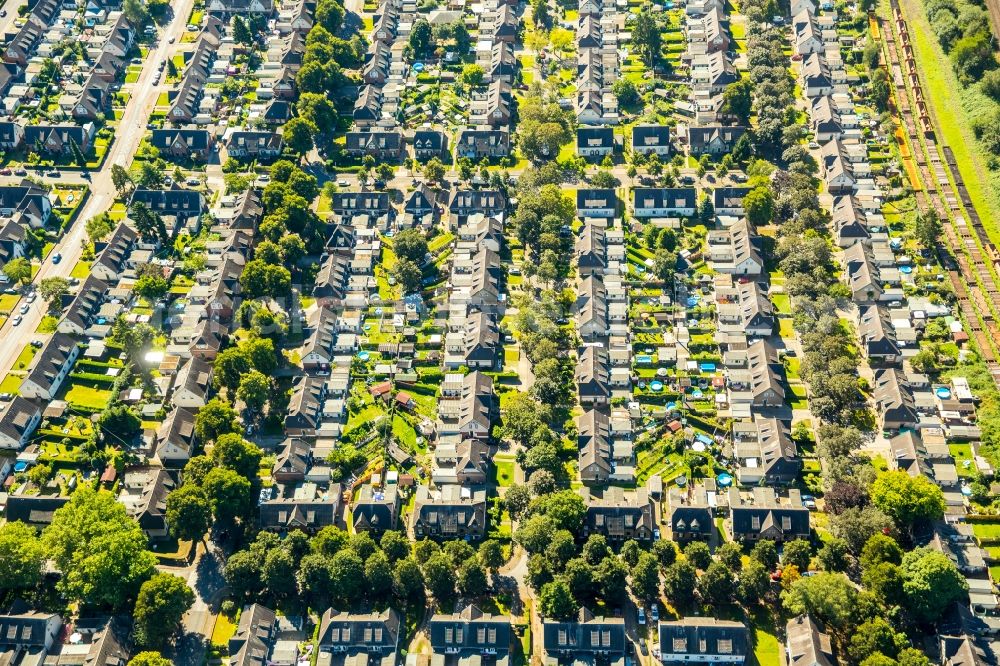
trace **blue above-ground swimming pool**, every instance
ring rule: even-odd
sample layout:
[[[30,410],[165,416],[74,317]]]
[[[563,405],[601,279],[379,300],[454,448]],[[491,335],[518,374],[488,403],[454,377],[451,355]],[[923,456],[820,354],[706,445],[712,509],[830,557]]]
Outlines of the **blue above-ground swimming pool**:
[[[899,267],[899,271],[904,274],[908,274],[912,273],[913,269],[912,266],[906,265],[904,265]]]
[[[949,388],[944,387],[940,387],[935,390],[935,395],[939,398],[945,400],[950,398],[952,394]]]
[[[413,69],[418,72],[422,71],[425,67],[423,63],[419,62],[417,62],[413,64]]]
[[[28,466],[27,462],[23,461],[17,461],[14,466],[14,472],[22,472],[26,470]]]
[[[699,389],[695,388],[692,392],[692,397],[696,398],[700,398],[703,396],[703,392]]]
[[[717,482],[720,487],[727,487],[731,486],[733,482],[733,478],[731,474],[726,473],[722,473],[717,476]]]
[[[698,305],[700,299],[696,296],[688,297],[686,301],[687,307],[694,307]]]
[[[706,435],[700,433],[695,436],[695,440],[702,443],[706,445],[710,445],[714,442],[711,438]]]
[[[656,380],[649,382],[649,389],[655,392],[663,391],[664,386],[663,382]]]
[[[665,409],[668,411],[672,411],[676,409],[678,405],[674,402],[670,402],[666,404]]]

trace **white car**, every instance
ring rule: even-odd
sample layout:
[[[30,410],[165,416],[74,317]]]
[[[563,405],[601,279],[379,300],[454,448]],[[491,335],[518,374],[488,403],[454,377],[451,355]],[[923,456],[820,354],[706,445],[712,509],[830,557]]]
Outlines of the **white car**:
[[[37,295],[35,292],[31,292],[26,298],[27,303],[32,303],[37,299]]]
[[[18,326],[22,321],[22,317],[20,314],[16,315],[12,318],[12,325],[14,326]]]

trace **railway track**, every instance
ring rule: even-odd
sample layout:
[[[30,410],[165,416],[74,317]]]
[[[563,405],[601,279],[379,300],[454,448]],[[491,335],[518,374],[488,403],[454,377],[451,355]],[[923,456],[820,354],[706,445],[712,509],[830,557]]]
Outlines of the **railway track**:
[[[883,50],[894,90],[896,109],[911,150],[907,172],[918,176],[919,182],[912,183],[920,211],[934,211],[943,222],[946,244],[939,242],[937,252],[946,269],[963,317],[995,383],[1000,387],[1000,328],[996,316],[1000,311],[1000,292],[995,274],[1000,268],[1000,256],[988,237],[963,181],[952,151],[946,146],[938,147],[933,121],[921,86],[908,30],[898,0],[890,0],[892,18],[890,22],[879,20],[879,29],[883,42]],[[992,1],[1000,11],[1000,0]]]

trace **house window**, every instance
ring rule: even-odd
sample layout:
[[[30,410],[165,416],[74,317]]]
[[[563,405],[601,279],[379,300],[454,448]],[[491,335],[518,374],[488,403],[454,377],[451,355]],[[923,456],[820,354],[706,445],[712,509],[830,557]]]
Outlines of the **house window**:
[[[331,631],[331,642],[336,643],[340,641],[340,628],[333,628]]]
[[[495,644],[497,641],[497,630],[494,628],[490,628],[488,631],[488,642],[491,644]]]
[[[611,630],[604,630],[602,633],[603,638],[602,645],[605,647],[610,647],[611,643]]]
[[[446,627],[444,631],[445,643],[453,643],[453,631],[451,627]]]
[[[481,644],[485,642],[486,638],[486,632],[485,628],[477,628],[477,642]]]
[[[370,627],[366,627],[364,631],[364,641],[369,644],[372,640],[372,630]]]
[[[760,530],[760,524],[761,524],[759,516],[751,516],[751,525],[752,529],[756,530]]]
[[[783,531],[790,531],[792,526],[791,525],[791,520],[789,516],[784,516],[781,518],[782,526]]]
[[[732,654],[733,648],[733,643],[731,639],[720,639],[717,643],[717,650],[719,654]]]
[[[687,651],[687,641],[686,637],[682,637],[678,638],[676,637],[672,639],[672,649],[674,653],[681,653]]]
[[[591,630],[590,635],[590,641],[592,646],[598,646],[600,643],[600,638],[599,634],[600,634],[599,630]]]
[[[463,637],[464,633],[462,628],[460,627],[455,629],[457,630],[455,632],[456,636],[456,642],[461,643],[463,642]]]
[[[564,646],[568,644],[567,637],[567,633],[565,629],[559,629],[558,634],[558,643],[560,646]]]
[[[702,655],[703,654],[707,652],[707,643],[706,639],[700,639],[699,642],[699,651]]]
[[[375,641],[380,643],[382,641],[383,631],[381,627],[377,627],[375,630]]]

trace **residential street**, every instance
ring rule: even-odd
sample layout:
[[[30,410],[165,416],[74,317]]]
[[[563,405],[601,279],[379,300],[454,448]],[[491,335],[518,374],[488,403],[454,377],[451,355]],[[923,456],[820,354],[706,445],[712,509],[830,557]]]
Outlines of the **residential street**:
[[[128,167],[146,131],[146,126],[162,87],[151,85],[156,72],[156,63],[166,58],[175,51],[185,30],[186,23],[195,0],[180,0],[174,7],[174,14],[170,22],[160,34],[158,43],[149,52],[138,81],[131,85],[132,94],[116,130],[115,139],[100,170],[91,173],[89,197],[72,225],[45,259],[34,279],[35,286],[44,278],[57,277],[68,278],[82,255],[86,234],[85,224],[88,219],[108,209],[114,201],[115,191],[111,177],[111,167],[115,164]],[[21,323],[15,327],[10,319],[0,329],[0,376],[4,376],[10,371],[22,349],[32,340],[41,337],[36,331],[45,313],[45,305],[40,298],[31,307]],[[62,171],[59,179],[45,179],[54,184],[65,182],[87,182],[83,175],[76,172]],[[58,264],[53,261],[53,256],[62,255]],[[3,182],[20,181],[8,176]],[[169,44],[171,36],[176,44]]]

